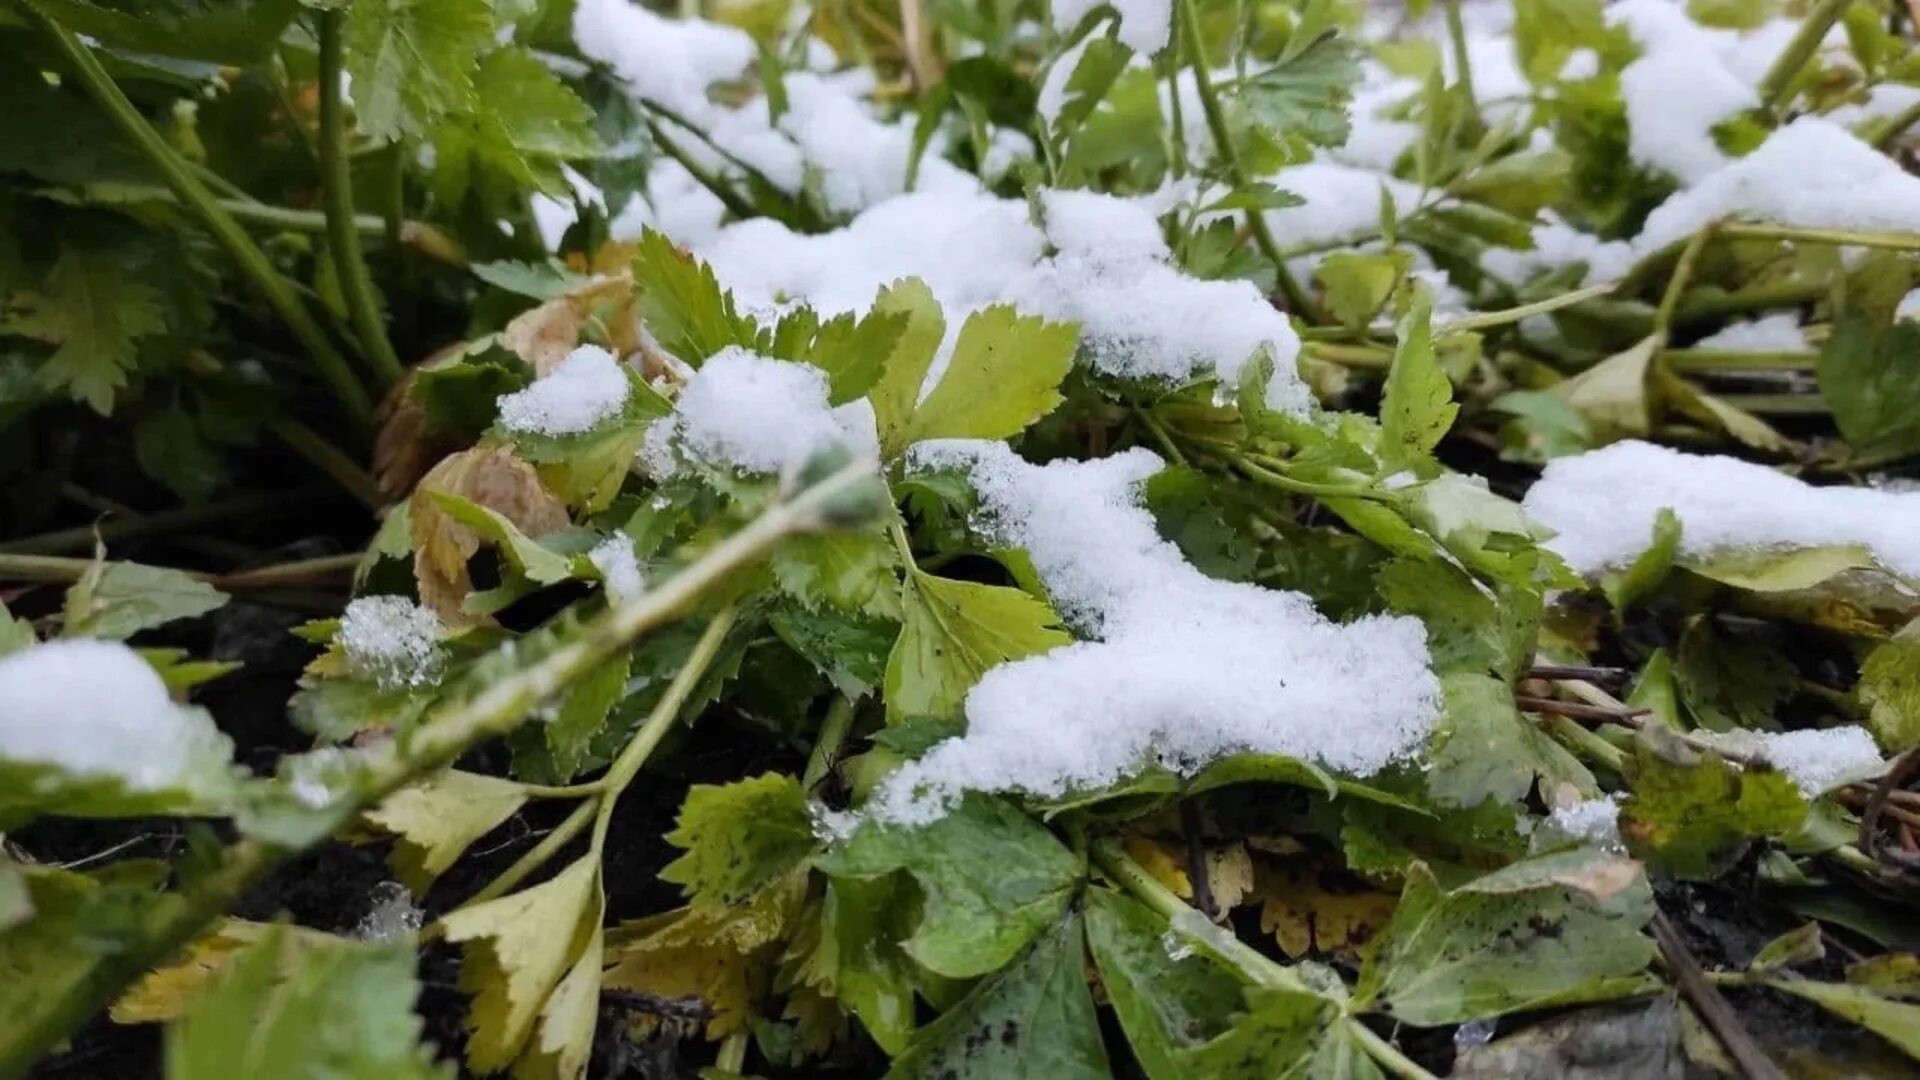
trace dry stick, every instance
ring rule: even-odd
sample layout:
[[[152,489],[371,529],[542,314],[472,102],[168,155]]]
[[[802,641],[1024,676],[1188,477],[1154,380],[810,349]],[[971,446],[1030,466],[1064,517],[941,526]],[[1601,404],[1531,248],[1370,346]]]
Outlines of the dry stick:
[[[1879,859],[1878,825],[1893,791],[1900,787],[1920,769],[1920,754],[1911,747],[1899,756],[1873,786],[1861,814],[1858,837],[1861,850],[1871,858]]]
[[[1690,1002],[1727,1051],[1742,1075],[1750,1080],[1784,1080],[1784,1074],[1767,1058],[1730,1004],[1706,975],[1664,912],[1656,910],[1650,925],[1657,943],[1671,973]]]
[[[372,403],[343,357],[267,257],[122,92],[85,44],[31,0],[22,5],[70,64],[79,81],[144,156],[183,203],[195,211],[209,232],[252,282],[267,303],[301,343],[351,419],[361,429],[371,428]]]
[[[744,566],[758,561],[792,535],[823,527],[830,506],[873,478],[870,463],[847,466],[786,503],[775,506],[649,593],[611,609],[586,626],[576,640],[512,676],[493,683],[476,698],[449,707],[368,758],[361,785],[336,808],[344,817],[374,804],[414,779],[450,764],[469,747],[512,730],[525,716],[581,675],[643,635],[681,616],[694,601]],[[115,952],[103,954],[65,986],[22,1003],[0,1034],[0,1080],[14,1079],[112,1001],[127,984],[192,940],[293,851],[248,838],[231,843],[217,867],[192,881],[181,893],[156,898],[139,929]]]
[[[1535,664],[1526,669],[1525,677],[1550,680],[1571,679],[1583,679],[1595,681],[1624,681],[1631,674],[1627,669],[1616,667],[1574,666],[1564,665],[1541,665]]]
[[[1515,695],[1514,701],[1522,710],[1565,717],[1603,721],[1618,721],[1637,727],[1639,718],[1651,714],[1651,709],[1618,709],[1523,695]]]

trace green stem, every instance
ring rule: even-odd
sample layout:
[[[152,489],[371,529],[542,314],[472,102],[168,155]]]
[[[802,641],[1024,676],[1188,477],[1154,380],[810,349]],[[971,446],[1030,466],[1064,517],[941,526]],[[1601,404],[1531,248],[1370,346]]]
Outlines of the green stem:
[[[525,878],[548,862],[595,819],[601,796],[581,801],[570,815],[505,870],[461,904],[457,910],[473,907],[505,895],[518,886]],[[438,919],[422,933],[428,939],[437,938],[442,924]]]
[[[325,581],[354,572],[365,555],[361,551],[294,561],[269,566],[254,568],[216,576],[211,579],[216,587],[229,591],[248,588],[277,587],[293,584],[311,584],[316,580]]]
[[[1203,112],[1220,158],[1235,188],[1245,188],[1248,179],[1240,163],[1208,65],[1203,29],[1193,0],[1176,0],[1181,14],[1182,41],[1195,81]],[[1284,256],[1271,232],[1263,211],[1256,207],[1246,210],[1247,224],[1260,250],[1274,265],[1277,285],[1293,311],[1311,322],[1325,322],[1317,306],[1290,273]]]
[[[1331,341],[1311,341],[1305,344],[1305,351],[1311,358],[1339,364],[1351,368],[1384,371],[1391,366],[1392,352],[1374,345],[1348,344]]]
[[[1461,98],[1460,117],[1469,138],[1477,139],[1481,133],[1482,123],[1473,82],[1467,38],[1459,0],[1445,0],[1443,8],[1456,74],[1456,92]]]
[[[1830,414],[1831,410],[1825,399],[1817,393],[1801,394],[1763,394],[1718,394],[1720,401],[1751,413],[1778,416],[1822,416]]]
[[[730,213],[743,220],[759,216],[754,206],[736,192],[723,180],[690,155],[663,131],[660,124],[649,119],[648,128],[655,143],[686,170],[701,186],[717,197]]]
[[[343,9],[324,8],[318,12],[320,158],[323,200],[328,227],[328,237],[345,302],[356,333],[381,384],[390,386],[403,376],[403,367],[389,339],[380,310],[379,301],[362,252],[355,219],[341,87]]]
[[[269,305],[307,351],[354,423],[364,430],[371,427],[372,403],[347,363],[266,256],[119,89],[89,49],[72,33],[29,0],[23,6],[71,65],[79,81],[148,160],[183,203],[195,211],[214,238],[254,284]]]
[[[854,701],[844,695],[836,695],[822,720],[818,734],[802,776],[803,791],[812,792],[829,773],[837,762],[850,732],[855,715]]]
[[[723,1042],[717,1053],[715,1064],[715,1068],[724,1073],[738,1075],[744,1067],[748,1043],[748,1037],[745,1031],[731,1033]]]
[[[326,232],[329,223],[325,213],[276,206],[248,199],[215,197],[213,201],[223,211],[242,224],[314,234]],[[180,201],[173,191],[161,186],[128,184],[115,186],[109,197],[82,190],[82,197],[96,204],[109,206],[135,202],[163,202],[178,205]],[[363,235],[376,236],[382,234],[383,222],[378,216],[359,214],[351,218],[352,229]]]
[[[1276,463],[1272,460],[1228,451],[1225,456],[1232,466],[1257,483],[1290,493],[1319,498],[1365,499],[1397,506],[1403,500],[1396,493],[1369,486],[1331,484],[1298,480],[1272,468]]]
[[[480,695],[450,706],[398,738],[359,751],[365,763],[360,784],[334,808],[345,817],[374,804],[419,777],[447,766],[473,745],[512,730],[533,710],[637,638],[683,615],[693,602],[747,565],[759,561],[792,535],[826,527],[828,510],[853,489],[872,480],[871,468],[856,462],[765,512],[655,589],[611,609],[583,627],[576,639],[525,669],[490,684]],[[244,893],[291,853],[244,838],[228,846],[217,869],[189,884],[181,895],[155,899],[145,924],[115,951],[101,953],[72,981],[19,1003],[0,1036],[0,1078],[15,1078],[121,993],[125,986],[201,933]]]
[[[1819,47],[1828,32],[1850,4],[1852,0],[1820,0],[1770,67],[1759,84],[1758,90],[1763,106],[1770,111],[1776,110]]]
[[[1477,331],[1518,322],[1531,316],[1549,313],[1611,294],[1617,286],[1612,282],[1594,285],[1516,307],[1474,314],[1434,327],[1435,337],[1470,331]]]
[[[253,516],[299,504],[313,497],[311,489],[265,493],[251,493],[198,505],[181,507],[137,517],[53,531],[35,536],[0,543],[0,553],[28,553],[49,554],[91,550],[97,538],[102,543],[159,536],[233,519]]]
[[[285,415],[272,415],[265,419],[266,429],[292,451],[338,484],[358,501],[371,508],[378,508],[382,502],[377,481],[348,456],[323,437],[305,425]]]
[[[1716,226],[1710,224],[1696,231],[1683,249],[1654,316],[1652,333],[1663,345],[1679,304],[1680,296],[1684,293],[1702,252],[1717,231]]]
[[[1181,915],[1204,918],[1133,860],[1115,838],[1105,837],[1093,841],[1089,849],[1093,862],[1127,893],[1170,921]],[[1246,980],[1257,985],[1283,988],[1306,993],[1314,992],[1294,972],[1246,945],[1232,934],[1224,931],[1218,940],[1210,943]],[[1407,1080],[1437,1080],[1434,1076],[1354,1017],[1342,1017],[1348,1033],[1376,1063],[1392,1075]]]
[[[1875,149],[1884,152],[1891,148],[1901,135],[1920,122],[1920,101],[1917,101],[1881,124],[1874,133],[1871,142]]]
[[[1906,232],[1880,232],[1791,226],[1761,223],[1728,222],[1717,225],[1717,232],[1729,238],[1778,240],[1903,251],[1920,251],[1920,233]]]
[[[1617,774],[1625,775],[1627,757],[1620,749],[1599,735],[1566,716],[1554,715],[1537,717],[1556,739],[1580,756],[1604,766]]]
[[[1659,355],[1675,372],[1812,371],[1817,364],[1818,354],[1809,351],[1791,352],[1745,351],[1700,349],[1663,349]]]
[[[1138,409],[1135,413],[1172,463],[1183,466],[1188,464],[1186,456],[1181,452],[1165,425],[1147,409]]]
[[[594,852],[602,850],[613,812],[620,797],[670,728],[715,658],[737,619],[737,609],[729,606],[714,617],[644,723],[614,761],[603,779],[591,843]]]
[[[1681,325],[1716,319],[1727,315],[1744,313],[1776,307],[1794,306],[1818,300],[1826,294],[1827,286],[1822,282],[1788,281],[1754,286],[1729,293],[1696,294],[1683,301],[1675,314],[1675,322]]]

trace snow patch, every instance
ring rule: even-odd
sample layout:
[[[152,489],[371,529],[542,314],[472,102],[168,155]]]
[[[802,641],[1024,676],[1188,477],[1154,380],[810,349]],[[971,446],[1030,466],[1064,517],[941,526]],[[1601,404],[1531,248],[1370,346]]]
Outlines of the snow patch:
[[[346,606],[334,642],[343,650],[349,668],[360,676],[372,679],[386,689],[427,686],[438,679],[443,655],[439,642],[444,627],[435,612],[400,596],[379,595],[356,598]]]
[[[555,436],[583,433],[621,412],[632,390],[623,366],[610,351],[598,346],[584,345],[569,353],[554,369],[521,390],[502,396],[498,401],[500,425],[509,432]]]
[[[864,399],[835,408],[828,405],[828,384],[824,372],[808,364],[765,357],[736,346],[711,356],[681,391],[672,416],[652,424],[642,456],[655,476],[673,475],[685,459],[755,474],[778,473],[823,448],[839,443],[867,457],[878,457],[876,426],[870,404]]]

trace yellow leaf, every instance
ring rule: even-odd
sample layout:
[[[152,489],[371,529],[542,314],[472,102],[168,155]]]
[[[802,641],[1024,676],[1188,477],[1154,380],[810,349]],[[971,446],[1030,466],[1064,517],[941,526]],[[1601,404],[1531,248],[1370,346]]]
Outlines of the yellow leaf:
[[[137,1024],[170,1021],[182,1016],[201,991],[242,951],[265,938],[272,925],[229,918],[187,946],[185,955],[173,964],[151,971],[111,1006],[110,1017],[120,1024]],[[283,969],[292,963],[302,950],[323,943],[337,943],[340,939],[324,932],[296,927],[283,927],[280,963]]]
[[[505,448],[474,448],[445,458],[422,478],[409,502],[416,582],[422,601],[451,626],[469,626],[477,620],[462,607],[473,585],[466,565],[482,544],[479,533],[449,515],[430,494],[435,491],[458,496],[503,516],[529,537],[536,538],[568,526],[569,519],[565,505],[545,488],[534,468]]]
[[[1356,882],[1349,888],[1338,880],[1337,872],[1312,860],[1291,859],[1282,861],[1262,861],[1256,875],[1262,930],[1273,934],[1284,953],[1294,960],[1313,952],[1355,959],[1361,947],[1390,919],[1398,898]]]
[[[610,934],[605,986],[664,998],[697,997],[710,1009],[707,1037],[717,1040],[744,1029],[758,1016],[755,1005],[765,995],[785,937],[798,920],[804,905],[807,875],[804,866],[763,891],[748,905],[732,908],[685,908],[621,925]]]
[[[554,989],[541,1012],[536,1035],[514,1068],[515,1080],[578,1080],[584,1075],[591,1056],[599,1006],[604,955],[604,934],[601,926],[597,904],[586,943],[569,971]]]
[[[523,1047],[544,1004],[577,955],[576,937],[586,915],[598,909],[598,861],[591,856],[580,859],[550,881],[518,893],[450,913],[441,920],[448,942],[468,942],[460,979],[462,989],[474,997],[469,1018],[468,1064],[478,1073],[493,1073],[513,1062]]]
[[[1184,857],[1177,855],[1165,845],[1144,836],[1130,835],[1124,839],[1123,846],[1128,855],[1132,858],[1156,880],[1183,899],[1191,899],[1193,895],[1191,882],[1184,863]]]
[[[1254,889],[1254,868],[1247,850],[1240,842],[1226,845],[1209,847],[1206,852],[1205,863],[1210,892],[1217,910],[1223,913],[1238,907]]]
[[[508,819],[527,800],[522,787],[509,781],[450,769],[398,791],[364,815],[370,823],[401,838],[390,858],[396,876],[416,894],[424,894],[435,880],[475,841]]]

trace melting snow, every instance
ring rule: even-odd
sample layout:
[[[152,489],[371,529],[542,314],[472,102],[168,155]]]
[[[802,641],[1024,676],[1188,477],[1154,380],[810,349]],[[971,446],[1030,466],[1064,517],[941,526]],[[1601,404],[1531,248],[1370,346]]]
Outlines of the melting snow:
[[[659,477],[674,474],[682,458],[759,474],[777,473],[825,447],[840,443],[870,458],[879,456],[872,406],[863,399],[836,408],[828,405],[828,383],[823,372],[808,364],[765,357],[734,346],[710,357],[681,391],[672,417],[651,425],[643,455],[650,470]]]
[[[344,652],[349,668],[389,689],[426,686],[437,679],[443,655],[438,641],[444,628],[434,611],[417,605],[403,596],[364,596],[351,601],[343,613],[335,641]]]
[[[620,412],[632,391],[624,368],[611,352],[598,346],[584,345],[567,355],[554,369],[523,389],[499,398],[499,421],[505,430],[524,434],[563,435],[583,433]]]

